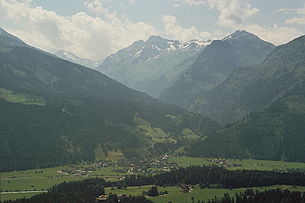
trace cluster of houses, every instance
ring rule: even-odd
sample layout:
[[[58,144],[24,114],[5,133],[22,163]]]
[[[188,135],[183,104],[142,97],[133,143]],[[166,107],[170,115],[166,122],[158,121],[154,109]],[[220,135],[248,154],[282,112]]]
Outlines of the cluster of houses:
[[[57,171],[59,173],[65,175],[69,175],[82,176],[86,176],[93,172],[96,169],[92,168],[83,168],[81,169],[64,169]]]
[[[108,200],[109,196],[107,195],[101,195],[96,198],[96,202],[104,202]],[[121,195],[117,198],[117,202],[121,202],[122,201],[129,196],[125,195]]]
[[[212,162],[213,164],[227,168],[232,167],[241,167],[242,165],[238,163],[233,163],[228,160],[224,159],[209,159],[208,161]]]
[[[179,186],[182,190],[183,193],[188,193],[192,191],[192,185],[182,184],[179,185]]]
[[[178,168],[177,164],[168,162],[168,159],[171,157],[167,155],[161,155],[163,156],[158,156],[153,158],[149,158],[142,160],[138,160],[131,162],[129,162],[127,166],[128,168],[126,172],[131,173],[155,173],[161,171],[159,170],[166,171],[170,171],[170,170]]]
[[[97,197],[96,200],[99,201],[107,201],[108,197],[108,195],[101,195]]]
[[[118,167],[112,171],[123,174],[135,174],[148,173],[153,174],[157,173],[161,171],[168,171],[179,168],[177,167],[179,166],[175,163],[169,162],[168,159],[172,157],[168,155],[162,155],[160,156],[152,157],[142,160],[135,159],[131,160],[127,160],[127,159],[117,161],[105,160],[99,162],[91,167],[81,167],[69,169],[65,169],[59,170],[57,172],[63,175],[67,175],[86,176],[90,175],[90,173],[97,170],[97,168]]]
[[[109,167],[113,167],[117,166],[117,163],[114,162],[110,160],[103,160],[93,166],[98,167],[103,167],[101,168],[105,167],[105,168]]]
[[[96,165],[98,167],[108,167],[117,166],[122,168],[115,169],[114,172],[121,173],[135,174],[140,173],[156,173],[160,171],[160,170],[165,171],[170,171],[170,170],[178,168],[177,164],[173,163],[169,163],[167,160],[171,157],[167,155],[161,155],[163,156],[158,156],[153,158],[149,158],[142,160],[132,159],[134,160],[120,160],[116,162],[114,162],[107,160],[103,161]]]

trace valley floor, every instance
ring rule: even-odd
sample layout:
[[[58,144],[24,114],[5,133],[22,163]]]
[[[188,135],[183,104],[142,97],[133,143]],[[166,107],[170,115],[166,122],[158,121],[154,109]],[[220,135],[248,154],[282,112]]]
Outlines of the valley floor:
[[[194,202],[197,202],[198,200],[203,201],[201,200],[207,201],[215,197],[222,198],[224,194],[229,194],[233,196],[237,193],[244,192],[247,188],[231,189],[200,189],[200,187],[196,185],[190,192],[184,193],[181,188],[177,186],[167,187],[158,187],[158,191],[162,192],[167,191],[168,193],[167,195],[163,195],[156,197],[146,197],[156,203],[168,203],[166,202],[181,203],[192,202],[192,197],[194,197]],[[148,191],[152,186],[137,186],[133,187],[129,187],[125,190],[119,190],[117,189],[113,190],[110,188],[106,188],[106,194],[117,194],[118,196],[123,195],[130,195],[135,196],[142,195],[142,192]],[[254,190],[262,190],[261,191],[273,189],[287,189],[293,191],[298,191],[305,192],[305,187],[291,186],[271,186],[273,187],[250,188]]]
[[[51,168],[9,172],[0,173],[1,179],[1,196],[1,200],[10,200],[25,197],[30,197],[38,193],[45,191],[54,185],[67,181],[67,182],[85,179],[95,177],[103,178],[107,181],[116,181],[123,177],[124,175],[138,173],[152,173],[150,172],[156,173],[163,170],[168,170],[168,166],[173,166],[175,165],[184,167],[192,165],[217,165],[225,167],[231,170],[241,169],[256,170],[282,170],[284,171],[294,169],[305,171],[305,163],[299,163],[275,161],[257,160],[214,159],[182,157],[169,157],[166,159],[158,159],[153,161],[161,167],[157,168],[143,169],[143,166],[137,162],[130,164],[127,166],[118,166],[114,160],[112,164],[97,166],[92,164],[82,165],[73,165]],[[244,188],[231,190],[223,189],[201,189],[197,186],[195,186],[190,193],[184,193],[177,187],[158,188],[162,191],[168,190],[168,195],[151,198],[154,202],[166,202],[170,200],[174,202],[187,202],[193,197],[197,200],[205,200],[215,197],[213,196],[221,197],[225,193],[233,194],[244,191]],[[141,195],[143,191],[147,191],[151,186],[143,186],[141,187],[128,187],[127,190],[111,190],[111,188],[107,188],[105,192],[110,193],[132,195]],[[292,190],[305,191],[305,187],[277,186],[277,187],[290,189]]]

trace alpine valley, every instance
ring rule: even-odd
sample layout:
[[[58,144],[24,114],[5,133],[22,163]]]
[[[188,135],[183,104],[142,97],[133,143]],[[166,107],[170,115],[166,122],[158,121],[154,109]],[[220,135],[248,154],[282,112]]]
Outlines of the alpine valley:
[[[305,98],[303,94],[304,87],[305,61],[305,37],[300,37],[286,44],[277,47],[244,30],[239,30],[220,40],[209,41],[191,60],[187,59],[178,65],[177,70],[183,63],[184,69],[177,73],[172,81],[171,86],[159,88],[160,99],[166,103],[173,104],[208,117],[212,118],[226,127],[210,132],[208,136],[201,139],[184,147],[185,152],[188,156],[203,157],[249,158],[275,160],[296,161],[301,162],[305,161],[303,146],[305,142],[304,132],[305,120],[304,108]],[[146,72],[147,67],[139,63],[135,66],[127,65],[119,65],[123,62],[118,53],[133,56],[132,61],[138,57],[143,58],[144,54],[134,55],[134,53],[142,53],[145,46],[149,51],[156,49],[156,53],[164,53],[157,46],[157,42],[164,42],[167,51],[167,45],[178,41],[165,40],[159,37],[153,36],[146,42],[141,41],[134,43],[131,47],[124,49],[107,59],[101,66],[111,59],[118,58],[107,68],[120,71],[124,76],[142,71]],[[149,80],[142,80],[145,85],[152,87]],[[138,88],[143,91],[151,94],[150,90]],[[148,61],[158,60],[159,56]],[[168,70],[166,65],[159,67]],[[113,77],[124,83],[123,79]],[[113,68],[118,64],[118,69]],[[160,73],[164,70],[156,72]]]
[[[0,106],[1,152],[0,156],[1,164],[1,171],[17,170],[53,166],[71,163],[92,162],[104,159],[113,154],[123,157],[147,157],[153,154],[173,152],[181,146],[193,142],[188,136],[199,139],[207,135],[209,131],[217,129],[220,125],[216,122],[206,117],[192,113],[177,107],[165,104],[144,94],[131,89],[94,70],[63,60],[53,55],[29,46],[5,31],[1,29],[0,40]]]
[[[239,30],[219,40],[207,41],[194,40],[186,42],[165,39],[154,35],[143,41],[138,41],[106,58],[101,64],[65,51],[58,51],[54,55],[29,45],[0,28],[0,203],[63,203],[67,202],[84,203],[104,202],[109,203],[195,203],[305,203],[305,197],[305,36],[301,36],[283,45],[276,46],[244,30]],[[114,14],[106,13],[108,17]]]

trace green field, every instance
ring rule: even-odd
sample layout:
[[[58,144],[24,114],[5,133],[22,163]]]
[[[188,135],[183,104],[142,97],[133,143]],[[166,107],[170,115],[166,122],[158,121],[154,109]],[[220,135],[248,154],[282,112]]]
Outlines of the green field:
[[[68,175],[59,173],[58,171],[63,170],[71,170],[80,167],[86,168],[87,167],[91,167],[92,165],[79,165],[75,166],[66,166],[43,169],[28,170],[0,173],[1,179],[1,191],[4,192],[27,191],[42,191],[46,190],[55,185],[61,183],[65,181],[75,181],[92,177],[96,177],[103,178],[107,181],[116,181],[125,174],[115,172],[112,170],[118,169],[122,169],[122,167],[116,167],[98,168],[87,175],[81,175],[83,176],[75,175]],[[35,193],[23,193],[21,194],[1,194],[1,199],[14,199],[19,198],[24,196],[29,197],[35,195]]]
[[[46,102],[44,98],[42,97],[37,96],[33,95],[18,93],[17,92],[1,88],[0,89],[0,99],[3,99],[7,101],[8,102],[25,104],[26,105],[37,105],[41,106],[46,105]]]
[[[194,197],[196,203],[198,200],[202,200],[206,201],[215,197],[223,197],[224,194],[227,193],[234,196],[236,192],[239,193],[244,191],[248,188],[232,189],[233,190],[227,189],[200,189],[199,186],[194,186],[191,192],[187,193],[183,193],[181,189],[175,185],[171,187],[158,187],[158,191],[167,191],[169,194],[157,197],[146,197],[157,203],[166,203],[170,201],[174,203],[192,203],[191,198]],[[111,188],[106,188],[106,194],[111,194],[109,193],[120,195],[136,195],[134,196],[142,195],[142,191],[148,191],[152,186],[142,186],[140,187],[136,186],[134,187],[128,187],[127,190],[118,190],[120,189],[111,190]],[[305,187],[285,186],[272,186],[274,187],[254,188],[250,189],[257,190],[264,190],[278,188],[284,189],[288,189],[292,191],[300,191],[305,192]]]
[[[81,168],[90,168],[94,165],[72,165],[70,166],[66,166],[43,169],[40,169],[0,173],[1,179],[1,192],[28,191],[44,191],[56,184],[66,181],[75,181],[92,177],[96,177],[103,178],[107,181],[116,181],[123,176],[127,173],[118,173],[113,170],[123,169],[123,167],[118,167],[96,168],[87,175],[72,175],[62,174],[57,171]],[[305,163],[298,163],[275,161],[253,160],[236,160],[234,159],[222,160],[202,158],[180,157],[172,157],[167,161],[177,163],[178,166],[203,165],[220,164],[220,162],[227,162],[231,164],[238,164],[238,167],[226,167],[231,170],[242,169],[246,169],[250,170],[254,169],[261,170],[276,170],[299,169],[305,170]],[[178,188],[174,187],[170,187],[166,189],[169,193],[167,196],[154,198],[154,201],[159,202],[163,202],[175,197],[177,195],[171,195],[178,193],[185,200],[189,199],[192,195],[198,198],[210,198],[218,194],[222,196],[225,192],[229,192],[228,190],[212,189],[202,190],[198,188],[195,188],[192,193],[180,194]],[[21,194],[2,194],[0,199],[15,199],[23,196],[28,197],[35,195],[35,193],[25,193]],[[147,189],[147,187],[135,187],[127,190],[128,194],[141,194],[143,190]],[[125,194],[126,191],[117,190],[112,192]]]
[[[40,192],[35,192],[37,193],[31,192],[33,193],[29,193],[13,194],[1,194],[1,196],[0,200],[2,201],[9,200],[13,200],[23,198],[29,198],[33,196],[33,195],[40,194]]]
[[[81,176],[77,175],[69,175],[58,173],[57,171],[65,169],[73,169],[73,167],[67,166],[59,167],[44,169],[40,169],[21,171],[9,172],[5,173],[1,173],[1,191],[24,191],[29,190],[33,191],[34,190],[45,190],[51,187],[56,184],[66,181],[73,181],[91,177],[97,177],[104,178],[107,180],[116,180],[125,174],[114,172],[113,170],[117,169],[121,169],[121,167],[96,168],[96,170],[88,174],[90,175],[85,175]]]
[[[221,160],[215,161],[215,159],[207,158],[202,158],[182,157],[174,157],[169,159],[169,162],[173,162],[178,164],[178,166],[184,167],[193,165],[197,166],[204,165],[211,165],[215,164],[217,165],[221,165],[231,170],[243,169],[248,170],[281,170],[296,169],[300,169],[305,171],[305,163],[298,163],[290,162],[276,161],[260,160],[246,159],[242,160],[234,159],[224,159],[229,163],[237,165],[242,165],[240,166],[234,166],[236,167],[227,166],[224,164],[220,164]]]
[[[155,143],[175,143],[178,141],[172,138],[169,138],[169,135],[162,130],[163,129],[159,128],[152,127],[151,123],[139,117],[137,113],[134,118],[134,122],[137,126],[137,131],[143,135],[144,136],[150,139]]]

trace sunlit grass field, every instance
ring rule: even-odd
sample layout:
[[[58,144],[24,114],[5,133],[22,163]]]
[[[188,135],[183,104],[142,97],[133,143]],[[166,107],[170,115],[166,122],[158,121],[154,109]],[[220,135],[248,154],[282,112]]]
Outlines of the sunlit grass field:
[[[245,159],[241,160],[235,159],[225,159],[228,161],[233,164],[239,164],[242,166],[234,167],[228,167],[229,170],[245,169],[246,170],[280,170],[297,169],[301,169],[305,171],[305,163],[286,162],[280,161],[257,160],[251,159]],[[207,158],[203,158],[181,157],[174,157],[169,159],[170,162],[174,162],[178,164],[179,166],[184,167],[192,165],[198,166],[207,165],[212,165],[216,163],[212,161],[213,159]]]
[[[170,201],[174,203],[192,203],[192,197],[194,197],[195,202],[203,200],[206,201],[215,197],[221,198],[225,193],[229,194],[233,196],[237,193],[244,192],[247,188],[232,189],[233,190],[227,189],[200,189],[199,186],[195,186],[190,193],[184,193],[180,188],[176,186],[170,187],[158,187],[158,191],[163,191],[167,190],[168,194],[157,197],[146,197],[157,203],[166,203]],[[145,186],[137,187],[139,186],[132,187],[128,187],[127,190],[118,190],[120,189],[111,190],[111,188],[106,188],[106,194],[111,194],[109,193],[120,195],[136,195],[134,196],[142,195],[142,191],[147,191],[153,186]],[[285,186],[271,186],[273,187],[253,188],[250,189],[257,190],[265,190],[277,188],[286,189],[293,191],[298,191],[305,192],[305,187]]]

